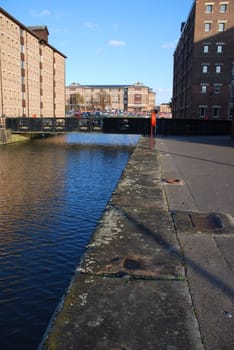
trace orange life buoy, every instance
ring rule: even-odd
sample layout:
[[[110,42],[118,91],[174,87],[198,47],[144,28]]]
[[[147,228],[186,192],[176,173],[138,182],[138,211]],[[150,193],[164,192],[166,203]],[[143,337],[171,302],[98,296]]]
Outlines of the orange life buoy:
[[[151,114],[151,127],[155,127],[156,125],[156,114],[157,113],[153,112]]]

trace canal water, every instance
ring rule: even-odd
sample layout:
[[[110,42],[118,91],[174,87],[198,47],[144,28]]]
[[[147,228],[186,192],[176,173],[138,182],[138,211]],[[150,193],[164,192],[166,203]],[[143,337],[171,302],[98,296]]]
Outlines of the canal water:
[[[68,134],[46,139],[1,146],[0,151],[0,348],[6,350],[33,350],[37,348],[52,316],[58,304],[70,283],[76,267],[111,195],[129,159],[132,150],[139,137],[135,135],[77,134]]]

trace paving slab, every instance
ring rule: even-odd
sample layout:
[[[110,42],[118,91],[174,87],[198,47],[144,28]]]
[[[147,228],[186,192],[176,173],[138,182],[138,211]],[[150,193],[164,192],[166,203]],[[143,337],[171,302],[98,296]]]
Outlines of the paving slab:
[[[194,306],[199,323],[202,339],[207,350],[220,349],[230,350],[234,348],[234,290],[233,261],[233,249],[230,255],[230,241],[233,237],[198,234],[186,234],[180,234],[180,241],[184,254],[186,265],[186,273]]]
[[[157,144],[157,149],[160,155],[161,169],[164,178],[178,178],[181,182],[180,186],[168,183],[164,186],[168,202],[169,211],[172,215],[180,247],[184,257],[185,267],[185,275],[187,279],[191,296],[203,342],[206,350],[227,350],[234,349],[234,274],[234,219],[233,214],[234,202],[233,191],[234,179],[233,172],[234,166],[233,159],[233,141],[227,137],[174,137],[170,138],[159,138]]]
[[[191,301],[184,281],[176,281],[172,283],[167,281],[159,281],[133,280],[126,278],[109,278],[84,275],[80,275],[74,279],[68,295],[65,300],[62,311],[58,315],[54,322],[53,329],[44,344],[44,349],[66,349],[126,350],[185,349],[198,350],[203,349],[196,320],[192,311]]]
[[[229,268],[233,273],[234,271],[234,249],[231,248],[234,247],[234,229],[232,235],[223,235],[220,237],[218,236],[214,236],[214,239],[216,243],[217,247],[224,258]]]

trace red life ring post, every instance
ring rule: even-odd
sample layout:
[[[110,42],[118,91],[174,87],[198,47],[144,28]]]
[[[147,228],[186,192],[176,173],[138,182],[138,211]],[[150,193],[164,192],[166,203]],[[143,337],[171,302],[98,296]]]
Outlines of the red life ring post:
[[[152,137],[156,135],[156,131],[157,117],[157,110],[153,110],[151,113],[151,135]]]

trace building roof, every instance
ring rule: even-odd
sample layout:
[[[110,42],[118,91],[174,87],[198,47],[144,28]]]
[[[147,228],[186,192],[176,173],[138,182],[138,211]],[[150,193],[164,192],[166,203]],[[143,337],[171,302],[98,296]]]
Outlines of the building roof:
[[[34,31],[41,30],[46,30],[47,32],[47,34],[49,34],[48,29],[46,25],[38,25],[36,26],[28,26],[27,28]]]
[[[1,7],[0,8],[0,13],[2,13],[11,20],[15,22],[17,24],[22,28],[28,32],[40,41],[40,40],[33,30],[34,27],[36,31],[37,30],[44,30],[46,29],[49,35],[49,33],[47,28],[48,27],[44,25],[42,26],[34,26],[28,27],[23,24],[20,22],[6,11]],[[45,44],[50,47],[53,50],[58,53],[65,58],[67,58],[66,56],[54,47],[48,43]]]
[[[131,86],[132,85],[124,85],[108,84],[86,84],[82,85],[78,85],[82,87],[93,88],[123,88]]]
[[[67,86],[68,87],[77,87],[86,88],[90,88],[99,89],[97,88],[104,89],[112,89],[123,88],[127,88],[137,86],[146,87],[150,90],[152,90],[152,89],[142,84],[140,86],[138,83],[134,84],[86,84],[72,83]]]

